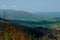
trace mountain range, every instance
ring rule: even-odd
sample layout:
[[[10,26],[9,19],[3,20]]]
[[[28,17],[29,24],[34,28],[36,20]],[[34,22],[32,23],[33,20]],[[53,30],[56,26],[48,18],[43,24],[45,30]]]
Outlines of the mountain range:
[[[24,11],[20,11],[14,10],[0,10],[0,16],[3,17],[5,15],[6,18],[11,19],[17,19],[28,20],[37,19],[35,15],[34,17],[34,14]]]
[[[10,19],[14,19],[18,20],[16,19],[21,20],[39,20],[45,18],[49,18],[50,17],[51,18],[60,17],[60,12],[42,12],[32,13],[24,11],[19,10],[21,11],[17,10],[8,10],[4,9],[6,10],[0,10],[0,17],[4,17],[5,14],[5,18]]]

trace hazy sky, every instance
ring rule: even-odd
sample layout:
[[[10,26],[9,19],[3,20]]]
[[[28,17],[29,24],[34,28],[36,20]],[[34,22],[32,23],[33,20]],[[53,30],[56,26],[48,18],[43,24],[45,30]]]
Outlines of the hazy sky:
[[[60,12],[60,0],[0,0],[0,9],[11,9],[20,10],[24,10],[30,12]]]

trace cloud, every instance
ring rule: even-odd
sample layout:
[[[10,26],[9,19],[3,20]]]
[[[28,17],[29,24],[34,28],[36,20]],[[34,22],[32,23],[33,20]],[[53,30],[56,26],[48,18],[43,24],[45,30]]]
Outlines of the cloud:
[[[4,5],[0,5],[0,9],[16,9],[17,6],[15,5],[6,5],[2,4]]]

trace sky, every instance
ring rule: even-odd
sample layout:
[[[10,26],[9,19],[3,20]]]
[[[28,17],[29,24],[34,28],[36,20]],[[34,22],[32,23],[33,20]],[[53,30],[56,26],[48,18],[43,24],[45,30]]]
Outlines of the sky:
[[[60,12],[60,0],[0,0],[0,9],[9,9],[18,10],[22,10],[30,12]]]

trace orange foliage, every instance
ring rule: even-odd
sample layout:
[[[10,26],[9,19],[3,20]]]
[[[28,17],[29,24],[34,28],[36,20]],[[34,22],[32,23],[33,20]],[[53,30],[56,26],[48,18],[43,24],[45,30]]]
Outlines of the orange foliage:
[[[17,27],[19,26],[18,25],[10,24],[4,24],[6,25],[3,24],[1,25],[0,26],[2,26],[2,28],[0,28],[0,40],[31,40],[31,38],[30,34],[24,31],[23,29],[19,28],[19,31]]]

